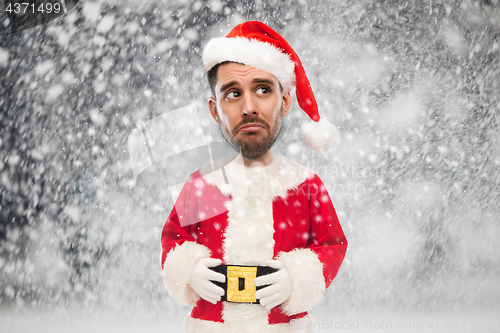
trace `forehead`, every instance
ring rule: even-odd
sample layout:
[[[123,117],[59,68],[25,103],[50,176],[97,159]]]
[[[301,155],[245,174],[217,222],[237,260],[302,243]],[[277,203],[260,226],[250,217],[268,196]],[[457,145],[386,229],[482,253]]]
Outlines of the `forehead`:
[[[231,81],[234,81],[239,84],[250,83],[257,79],[267,80],[271,81],[277,86],[280,84],[274,75],[266,71],[257,68],[242,64],[238,63],[226,63],[219,66],[217,73],[217,85],[219,86]]]

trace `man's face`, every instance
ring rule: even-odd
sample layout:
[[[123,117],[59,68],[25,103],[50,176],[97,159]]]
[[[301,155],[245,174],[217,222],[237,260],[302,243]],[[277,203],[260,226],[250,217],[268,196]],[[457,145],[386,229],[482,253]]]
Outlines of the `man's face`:
[[[220,125],[223,136],[237,151],[241,151],[242,156],[249,159],[255,159],[266,153],[272,146],[277,138],[281,128],[282,118],[289,112],[291,103],[290,93],[283,93],[275,76],[265,71],[249,66],[236,63],[221,64],[218,69],[215,90],[215,98],[211,98],[209,102],[209,108],[213,118]]]

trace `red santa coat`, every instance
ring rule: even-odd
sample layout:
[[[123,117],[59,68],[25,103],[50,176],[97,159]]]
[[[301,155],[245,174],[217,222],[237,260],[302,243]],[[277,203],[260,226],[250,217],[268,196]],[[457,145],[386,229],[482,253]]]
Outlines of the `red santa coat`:
[[[347,242],[326,189],[319,177],[302,166],[281,156],[275,156],[271,165],[246,168],[240,156],[222,169],[203,176],[198,171],[186,182],[163,229],[161,241],[162,245],[162,266],[164,270],[164,285],[172,296],[182,305],[194,305],[192,313],[184,320],[184,332],[298,332],[300,328],[311,328],[312,317],[306,313],[322,298],[323,292],[331,283],[338,271],[345,255]],[[269,311],[262,305],[220,302],[214,305],[200,298],[189,285],[190,276],[195,263],[201,258],[208,257],[221,259],[224,264],[263,266],[271,259],[281,260],[290,274],[292,281],[292,295],[287,301]]]

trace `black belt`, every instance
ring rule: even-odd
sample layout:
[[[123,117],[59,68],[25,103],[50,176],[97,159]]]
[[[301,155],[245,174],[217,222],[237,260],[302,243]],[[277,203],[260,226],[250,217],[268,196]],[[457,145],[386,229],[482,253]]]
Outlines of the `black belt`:
[[[230,265],[220,265],[215,267],[209,268],[226,276],[226,282],[223,283],[215,281],[211,281],[225,290],[225,293],[221,300],[229,302],[258,304],[259,300],[256,299],[255,294],[256,291],[265,287],[265,285],[263,286],[256,287],[254,283],[254,279],[260,276],[269,274],[278,271],[277,269],[267,266],[252,266]]]

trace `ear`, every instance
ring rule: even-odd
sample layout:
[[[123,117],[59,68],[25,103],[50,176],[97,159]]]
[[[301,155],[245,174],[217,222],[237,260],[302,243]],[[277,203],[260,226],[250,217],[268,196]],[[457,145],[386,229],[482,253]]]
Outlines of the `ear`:
[[[291,96],[290,92],[288,92],[283,94],[283,117],[285,117],[287,115],[291,108]]]
[[[212,117],[217,124],[219,124],[219,120],[217,110],[216,102],[214,98],[213,97],[209,97],[211,98],[208,101],[208,107]]]

